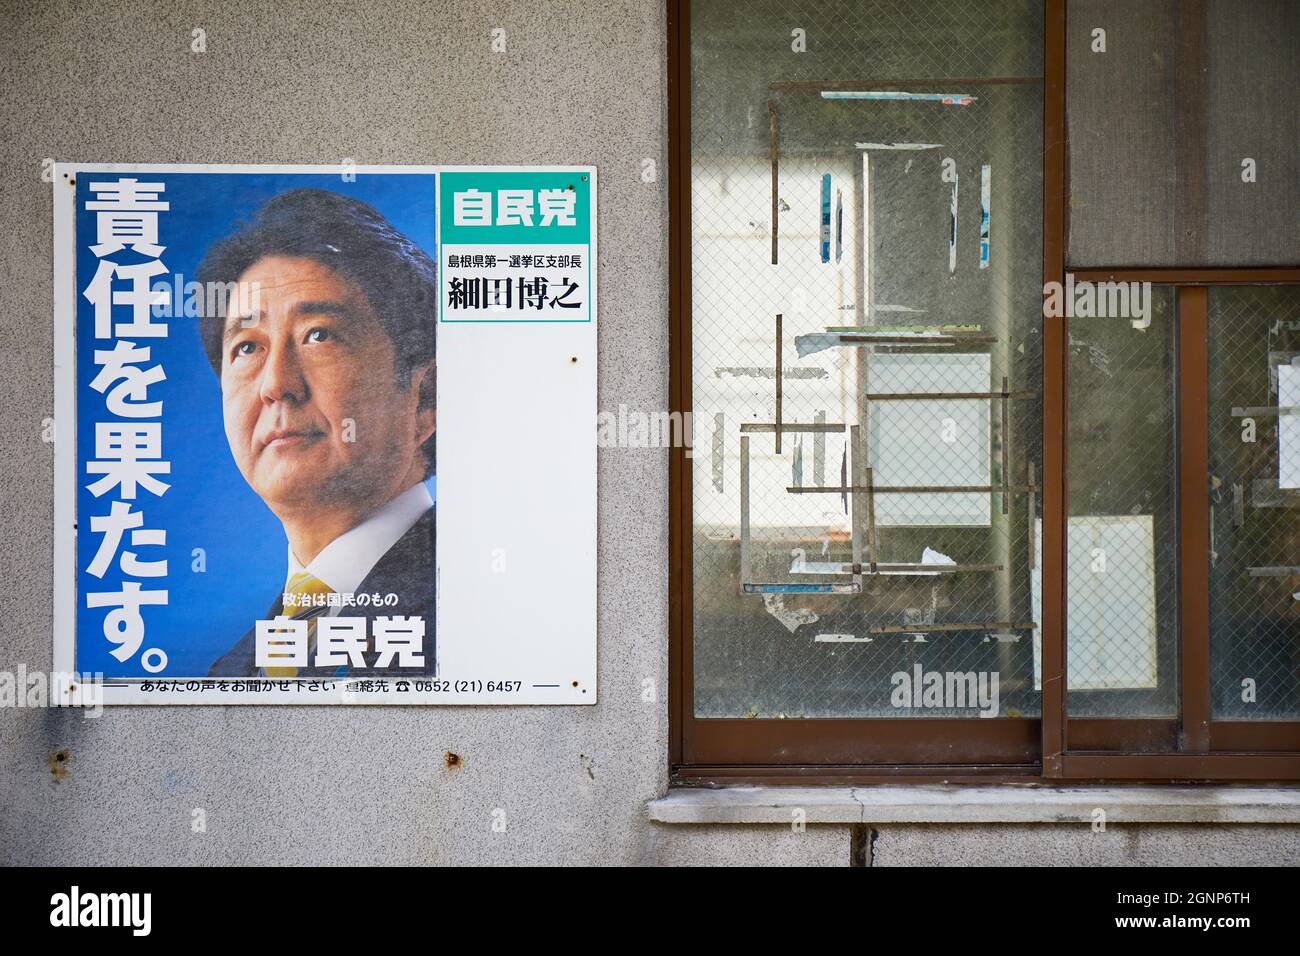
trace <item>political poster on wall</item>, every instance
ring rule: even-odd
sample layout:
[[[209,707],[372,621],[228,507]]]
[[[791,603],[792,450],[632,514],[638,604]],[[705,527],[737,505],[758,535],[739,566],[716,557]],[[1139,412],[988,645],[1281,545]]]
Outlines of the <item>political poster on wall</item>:
[[[61,164],[55,166],[56,535],[54,659],[66,695],[92,682],[106,704],[301,703],[595,703],[596,176],[590,167],[377,167]]]

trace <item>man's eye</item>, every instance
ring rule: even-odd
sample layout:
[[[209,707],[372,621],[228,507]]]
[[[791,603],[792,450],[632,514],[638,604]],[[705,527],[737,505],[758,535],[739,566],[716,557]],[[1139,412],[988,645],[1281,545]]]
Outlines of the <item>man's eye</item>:
[[[315,328],[309,331],[306,338],[308,342],[317,343],[323,342],[329,340],[332,336],[328,330],[321,328]]]
[[[237,343],[234,349],[235,356],[245,356],[253,354],[256,348],[256,343],[249,341]]]

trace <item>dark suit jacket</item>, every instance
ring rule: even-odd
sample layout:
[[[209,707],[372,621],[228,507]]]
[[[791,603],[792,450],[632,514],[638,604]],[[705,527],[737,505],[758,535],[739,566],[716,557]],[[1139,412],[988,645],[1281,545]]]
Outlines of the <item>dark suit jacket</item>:
[[[365,654],[368,666],[365,670],[342,668],[348,676],[358,678],[368,677],[431,676],[435,671],[435,554],[436,527],[434,509],[430,508],[378,561],[354,593],[383,594],[396,593],[398,604],[388,606],[344,607],[339,610],[340,616],[363,617],[369,622],[380,616],[421,616],[426,624],[423,648],[425,664],[424,668],[399,668],[396,657],[388,668],[378,669],[373,666],[378,655],[372,651]],[[259,675],[255,662],[255,627],[247,632],[228,652],[216,660],[209,672],[209,677],[254,677]],[[340,669],[336,666],[323,668],[307,667],[298,669],[298,677],[318,678],[338,675]],[[266,614],[268,620],[284,612],[282,592]],[[368,635],[373,635],[373,623],[368,623]]]

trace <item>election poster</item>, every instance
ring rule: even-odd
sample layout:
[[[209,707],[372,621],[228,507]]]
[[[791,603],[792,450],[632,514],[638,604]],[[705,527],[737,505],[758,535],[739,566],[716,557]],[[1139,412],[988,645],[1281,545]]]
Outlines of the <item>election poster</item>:
[[[106,704],[588,704],[596,700],[596,173],[591,167],[428,167],[61,164],[55,168],[55,665],[69,692],[93,683]]]

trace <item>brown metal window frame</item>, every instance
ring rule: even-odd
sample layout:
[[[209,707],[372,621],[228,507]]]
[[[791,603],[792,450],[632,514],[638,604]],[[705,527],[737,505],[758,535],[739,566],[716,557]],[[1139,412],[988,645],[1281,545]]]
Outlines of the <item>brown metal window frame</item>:
[[[1208,604],[1208,440],[1207,285],[1300,284],[1300,267],[1258,269],[1162,269],[1112,268],[1075,270],[1076,280],[1148,282],[1178,286],[1179,410],[1181,718],[1169,720],[1068,720],[1065,679],[1065,581],[1067,361],[1067,320],[1045,320],[1043,330],[1042,719],[803,719],[695,718],[693,705],[693,595],[691,461],[683,447],[670,450],[669,589],[669,770],[675,782],[701,785],[731,783],[830,783],[1150,780],[1283,782],[1300,779],[1300,722],[1214,721],[1210,719]],[[670,257],[670,410],[691,411],[690,0],[667,0],[668,46]],[[1065,281],[1068,176],[1065,117],[1065,0],[1045,0],[1044,91],[1044,283]]]

